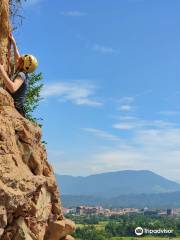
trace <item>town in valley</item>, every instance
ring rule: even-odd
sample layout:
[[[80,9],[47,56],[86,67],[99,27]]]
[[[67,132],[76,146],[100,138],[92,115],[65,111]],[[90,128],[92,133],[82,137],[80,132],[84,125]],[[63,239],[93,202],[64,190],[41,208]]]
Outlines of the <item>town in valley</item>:
[[[71,208],[63,208],[63,211],[66,216],[66,214],[79,215],[101,215],[109,217],[112,216],[118,216],[129,215],[142,214],[145,216],[169,216],[180,217],[180,208],[176,208],[160,209],[150,209],[146,207],[144,209],[134,208],[104,208],[101,206],[89,206],[84,205],[80,206]]]

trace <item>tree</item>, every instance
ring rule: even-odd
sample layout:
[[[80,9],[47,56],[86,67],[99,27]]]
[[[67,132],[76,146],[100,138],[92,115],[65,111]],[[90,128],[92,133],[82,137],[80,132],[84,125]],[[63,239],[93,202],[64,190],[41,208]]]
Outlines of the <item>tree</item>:
[[[77,228],[77,229],[74,235],[75,237],[76,238],[82,240],[106,240],[110,238],[106,238],[106,237],[102,231],[98,231],[94,226],[87,226],[83,228]]]
[[[41,83],[42,77],[42,73],[37,74],[33,73],[29,75],[29,86],[28,91],[26,97],[24,108],[25,113],[26,117],[27,118],[32,121],[37,123],[41,126],[38,122],[39,119],[35,118],[32,114],[39,104],[39,103],[42,98],[40,95],[40,93],[43,87],[43,84]]]

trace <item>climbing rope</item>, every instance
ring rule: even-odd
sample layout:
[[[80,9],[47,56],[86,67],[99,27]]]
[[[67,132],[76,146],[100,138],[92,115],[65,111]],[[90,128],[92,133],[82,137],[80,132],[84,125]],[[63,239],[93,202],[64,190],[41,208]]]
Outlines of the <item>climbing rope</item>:
[[[10,77],[12,72],[11,69],[11,45],[12,43],[10,38],[9,37],[8,46],[7,61],[7,72],[9,77]]]

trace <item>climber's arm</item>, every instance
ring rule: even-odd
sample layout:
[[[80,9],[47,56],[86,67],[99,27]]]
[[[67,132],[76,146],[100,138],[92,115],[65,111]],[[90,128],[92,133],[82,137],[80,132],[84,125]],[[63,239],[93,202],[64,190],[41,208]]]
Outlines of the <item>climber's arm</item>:
[[[13,36],[11,35],[10,34],[10,39],[11,39],[14,51],[14,55],[15,59],[14,58],[16,66],[18,65],[19,58],[21,57],[21,56],[18,49],[16,42]]]
[[[2,77],[4,81],[4,83],[8,90],[12,93],[16,92],[19,89],[23,82],[23,80],[19,75],[14,81],[14,82],[11,81],[6,72],[2,64],[0,64],[0,74]]]

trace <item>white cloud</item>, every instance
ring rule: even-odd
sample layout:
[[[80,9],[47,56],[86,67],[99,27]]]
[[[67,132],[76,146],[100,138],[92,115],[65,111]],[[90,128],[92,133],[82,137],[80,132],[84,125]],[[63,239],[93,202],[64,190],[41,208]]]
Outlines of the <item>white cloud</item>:
[[[113,147],[103,148],[105,149],[100,148],[95,152],[87,155],[86,160],[80,158],[76,161],[66,161],[62,160],[60,163],[56,163],[61,169],[60,174],[62,172],[74,175],[86,175],[98,173],[103,172],[125,170],[150,170],[155,172],[170,179],[178,180],[180,181],[179,173],[180,165],[180,128],[176,129],[167,129],[155,130],[151,129],[144,131],[137,131],[129,141],[123,144],[116,145]]]
[[[101,45],[97,44],[94,44],[93,49],[95,51],[106,55],[111,54],[119,53],[118,52],[118,50],[114,49],[114,48]]]
[[[119,111],[129,112],[134,110],[135,107],[132,105],[134,103],[135,99],[134,97],[124,97],[118,100],[119,107],[118,105],[118,108]]]
[[[116,148],[109,149],[106,151],[97,153],[93,155],[92,154],[91,168],[91,172],[96,173],[102,172],[115,171],[131,169],[142,169],[142,166],[139,166],[139,164],[136,165],[136,163],[140,161],[142,158],[142,154],[134,149],[129,147],[125,148],[118,147]]]
[[[48,153],[49,155],[54,157],[55,158],[59,158],[63,156],[64,155],[64,151],[60,150],[56,150],[52,149],[54,150],[48,150]]]
[[[173,122],[158,120],[144,120],[130,117],[125,123],[123,118],[123,121],[117,124],[114,124],[113,127],[122,130],[127,130],[131,131],[132,136],[128,140],[127,149],[125,150],[120,147],[110,150],[108,154],[112,154],[112,158],[111,162],[116,166],[118,157],[115,158],[113,154],[116,153],[116,155],[125,156],[123,161],[124,165],[119,164],[120,169],[126,169],[126,158],[128,159],[129,169],[148,169],[157,172],[162,175],[166,176],[175,180],[180,179],[179,174],[176,170],[180,168],[180,150],[180,126]],[[107,154],[106,152],[103,156],[101,159],[104,159]],[[130,153],[134,153],[130,155]],[[119,159],[120,162],[121,157]],[[138,156],[138,158],[135,157]]]
[[[180,111],[174,111],[170,110],[172,111],[160,111],[159,114],[167,116],[175,116],[180,115]]]
[[[134,108],[130,105],[120,105],[122,106],[118,107],[118,110],[128,112],[132,110]]]
[[[129,129],[131,133],[130,137],[119,138],[117,136],[102,130],[91,128],[85,128],[84,131],[91,133],[98,137],[109,140],[114,141],[114,144],[110,146],[109,144],[97,147],[94,152],[88,153],[86,158],[84,161],[84,156],[75,161],[70,160],[66,163],[63,159],[60,164],[61,170],[65,171],[69,174],[78,175],[86,175],[110,171],[115,171],[131,169],[132,170],[150,170],[168,178],[180,181],[179,173],[180,165],[180,126],[172,122],[168,122],[160,120],[143,120],[130,117],[129,120],[134,128],[127,125],[116,126],[117,128],[124,129]],[[73,165],[75,168],[71,169]]]
[[[124,116],[120,116],[122,115],[118,116],[114,116],[113,119],[116,119],[124,122],[125,121],[136,121],[139,119],[137,117],[129,115],[128,117],[128,115]]]
[[[87,15],[87,13],[85,12],[77,11],[73,10],[75,11],[69,11],[61,12],[60,14],[64,16],[71,17],[82,17]]]
[[[133,125],[129,123],[118,123],[120,124],[115,124],[114,123],[113,128],[124,130],[130,130],[134,128],[134,125]]]
[[[164,144],[161,143],[161,148],[157,145],[153,144],[154,145],[149,145],[149,141],[146,142],[146,139],[143,143],[135,138],[134,143],[130,144],[124,149],[120,146],[116,148],[95,154],[92,156],[93,162],[91,159],[91,165],[94,166],[94,173],[110,171],[127,170],[127,169],[138,170],[148,169],[170,178],[173,179],[180,179],[177,171],[180,167],[180,161],[179,163],[180,155],[180,151],[171,148],[171,140]],[[163,141],[163,138],[160,139]],[[154,140],[154,138],[151,139]]]
[[[120,141],[120,138],[114,135],[102,130],[93,128],[83,128],[83,130],[92,134],[98,137],[102,138],[106,140],[115,141]]]
[[[95,86],[88,84],[83,83],[79,81],[73,81],[69,82],[60,82],[47,85],[46,84],[42,92],[42,97],[46,98],[54,96],[59,97],[61,97],[60,101],[70,101],[75,104],[78,105],[85,105],[99,107],[103,105],[103,103],[95,99]]]
[[[84,128],[83,130],[98,137],[111,142],[111,144],[105,141],[103,147],[101,142],[94,150],[88,153],[86,157],[80,155],[79,158],[74,161],[69,159],[67,160],[61,158],[60,161],[56,161],[56,168],[59,169],[59,173],[78,175],[86,175],[110,171],[115,171],[131,169],[132,170],[150,170],[168,178],[180,181],[179,171],[180,167],[180,124],[170,121],[166,121],[159,119],[149,120],[137,118],[131,114],[128,117],[126,112],[126,116],[115,117],[117,122],[113,125],[114,131],[118,130],[117,134],[94,128]],[[134,103],[134,97],[126,97],[119,100],[120,107],[123,106],[132,106]],[[85,94],[80,93],[74,96],[82,98],[81,97],[89,99],[93,95],[88,92],[81,91]],[[163,111],[159,114],[170,115],[175,115],[179,112],[169,111]],[[64,88],[61,90],[56,90],[54,94],[61,92],[67,92]],[[94,94],[94,87],[90,88],[90,92]],[[62,85],[61,88],[67,86]],[[117,136],[121,133],[121,137]]]
[[[55,160],[51,158],[50,157],[50,161],[53,167],[55,172],[60,174],[63,175],[83,176],[85,176],[89,174],[90,173],[89,162],[85,160],[81,161],[81,160],[74,161],[65,159],[61,157],[62,158],[58,158],[60,159]]]
[[[148,148],[158,148],[158,149],[167,147],[171,149],[176,149],[180,148],[180,128],[165,128],[167,127],[160,129],[147,129],[138,131],[136,134],[137,141],[141,144],[148,146]]]
[[[122,121],[134,121],[138,120],[138,118],[134,116],[128,115],[123,116],[119,115],[121,116],[113,116],[113,119],[116,119]]]
[[[122,130],[135,130],[137,131],[145,129],[157,129],[172,128],[177,127],[177,124],[173,122],[166,121],[160,120],[149,120],[137,119],[139,118],[124,116],[126,117],[120,117],[119,120],[121,121],[117,122],[119,123],[113,124],[113,128],[114,128]]]

